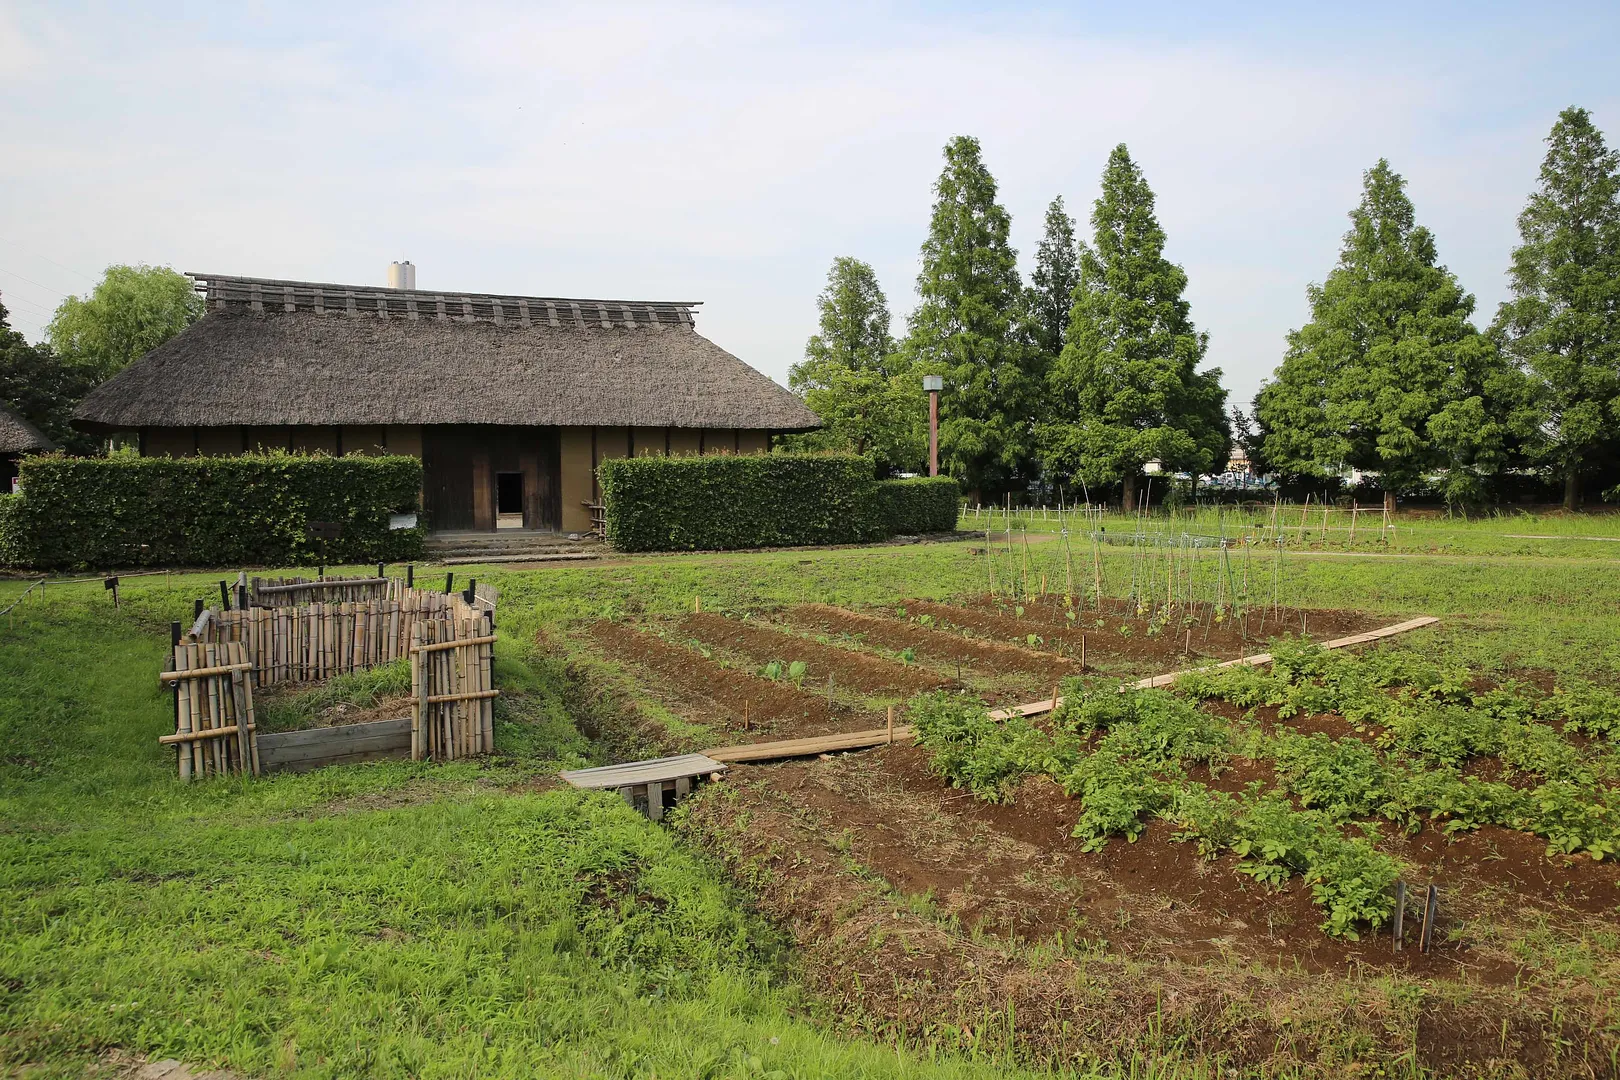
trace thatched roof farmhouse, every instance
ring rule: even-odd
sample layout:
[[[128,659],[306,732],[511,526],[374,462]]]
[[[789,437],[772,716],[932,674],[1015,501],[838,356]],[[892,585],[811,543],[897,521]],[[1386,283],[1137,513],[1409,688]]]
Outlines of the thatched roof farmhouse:
[[[76,425],[135,443],[143,454],[227,454],[269,446],[340,453],[392,452],[422,456],[426,472],[424,505],[434,529],[524,528],[583,532],[590,522],[586,504],[596,499],[595,466],[606,458],[629,455],[764,452],[773,433],[812,429],[820,422],[795,396],[695,331],[693,302],[631,302],[437,292],[192,274],[207,299],[206,316],[90,394],[76,412]]]
[[[18,458],[27,453],[52,449],[52,442],[25,420],[0,405],[0,493],[9,493],[12,488],[12,481],[16,474],[16,463]]]

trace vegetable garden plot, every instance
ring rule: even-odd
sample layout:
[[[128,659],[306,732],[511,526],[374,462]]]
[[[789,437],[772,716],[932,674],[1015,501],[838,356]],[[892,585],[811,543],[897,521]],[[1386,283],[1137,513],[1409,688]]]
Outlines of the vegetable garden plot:
[[[1120,670],[1136,670],[1151,666],[1160,672],[1188,657],[1195,659],[1229,659],[1259,650],[1268,638],[1304,630],[1313,637],[1336,636],[1371,629],[1378,621],[1358,613],[1294,609],[1250,614],[1246,621],[1224,617],[1218,624],[1207,609],[1175,614],[1168,622],[1146,618],[1109,601],[1101,612],[1080,604],[1066,605],[1063,598],[1050,596],[1021,603],[987,598],[958,605],[908,600],[898,606],[906,616],[930,626],[961,628],[1000,642],[1015,642],[1076,659],[1084,647],[1089,667],[1101,665]]]
[[[685,617],[676,625],[676,632],[702,644],[745,656],[761,669],[773,661],[781,662],[786,670],[796,661],[805,663],[805,684],[821,689],[830,677],[836,687],[880,697],[907,697],[919,692],[956,685],[954,680],[935,671],[821,643],[782,630],[706,612]]]
[[[798,686],[785,668],[774,679],[726,667],[698,651],[666,641],[658,635],[620,623],[605,621],[593,624],[587,632],[606,654],[648,671],[702,711],[701,721],[731,732],[736,740],[745,742],[869,729],[883,725],[885,717]]]
[[[1035,676],[1042,687],[1077,670],[1075,662],[1051,654],[968,637],[959,632],[948,632],[915,622],[819,604],[793,606],[779,616],[793,626],[847,636],[851,641],[900,653],[911,650],[919,660],[942,666],[958,667],[995,676],[1012,673]]]
[[[1389,952],[1387,938],[1349,941],[1320,934],[1309,890],[1296,879],[1275,892],[1202,857],[1160,821],[1134,844],[1114,843],[1100,853],[1083,853],[1068,836],[1074,806],[1050,780],[1026,780],[1011,803],[988,804],[942,786],[921,750],[897,747],[827,760],[735,768],[729,782],[704,794],[681,826],[752,884],[763,910],[789,927],[799,944],[806,979],[853,1023],[899,1031],[961,1031],[981,1053],[1016,1047],[1026,1058],[1055,1064],[1164,1046],[1213,1055],[1239,1075],[1359,1075],[1351,1060],[1372,1075],[1371,1065],[1445,1067],[1444,1075],[1513,1075],[1521,1062],[1530,1076],[1599,1076],[1614,1044],[1601,1004],[1554,974],[1559,990],[1525,993],[1538,976],[1485,946],[1454,944],[1437,953]]]

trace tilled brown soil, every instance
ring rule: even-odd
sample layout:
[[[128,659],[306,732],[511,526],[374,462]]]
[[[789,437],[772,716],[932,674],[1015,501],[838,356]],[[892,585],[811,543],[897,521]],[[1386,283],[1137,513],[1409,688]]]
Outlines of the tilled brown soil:
[[[993,676],[1015,673],[1037,676],[1043,685],[1078,671],[1075,662],[1052,654],[931,629],[896,619],[819,604],[809,604],[788,609],[781,617],[793,626],[833,634],[847,634],[856,641],[899,652],[912,648],[920,660],[938,665],[955,665]]]
[[[650,671],[680,694],[688,718],[728,732],[738,742],[751,742],[871,729],[883,725],[886,718],[799,688],[785,680],[775,681],[722,666],[689,649],[671,644],[654,634],[619,622],[603,621],[591,625],[587,632],[612,656]],[[748,727],[743,727],[746,703]]]
[[[1033,633],[1047,650],[1060,651],[1065,657],[1078,657],[1083,645],[1089,663],[1151,668],[1155,675],[1184,662],[1231,659],[1264,650],[1265,640],[1285,633],[1300,634],[1302,625],[1312,638],[1323,640],[1374,629],[1385,621],[1357,613],[1332,610],[1285,609],[1277,615],[1253,613],[1242,620],[1229,619],[1215,624],[1201,607],[1196,624],[1186,627],[1177,617],[1158,633],[1150,633],[1152,624],[1110,600],[1101,613],[1085,608],[1067,609],[1061,597],[1048,595],[1019,603],[985,596],[959,605],[907,600],[902,606],[911,617],[926,615],[947,626],[960,627],[996,641],[1026,642]],[[1076,612],[1074,621],[1067,617],[1069,610]],[[1094,625],[1099,618],[1105,623],[1101,628]]]
[[[772,660],[804,662],[807,666],[806,685],[822,689],[830,675],[836,688],[849,688],[866,695],[908,697],[915,693],[957,685],[954,680],[929,669],[819,643],[795,634],[712,613],[686,615],[677,625],[677,632],[710,646],[738,653],[760,666]]]
[[[1242,1065],[1303,1065],[1310,1076],[1373,1075],[1340,1059],[1390,1060],[1404,1051],[1453,1075],[1608,1076],[1606,1007],[1550,973],[1545,994],[1524,993],[1542,973],[1521,969],[1502,951],[1473,945],[1468,932],[1479,911],[1470,877],[1462,875],[1442,893],[1442,941],[1453,928],[1462,936],[1431,953],[1390,953],[1388,937],[1338,943],[1319,932],[1320,913],[1298,881],[1276,893],[1235,873],[1230,859],[1204,860],[1159,822],[1134,845],[1115,840],[1101,853],[1086,855],[1068,835],[1078,810],[1049,779],[1024,783],[1011,806],[992,806],[940,785],[916,747],[896,747],[822,760],[733,768],[724,783],[693,804],[685,827],[758,887],[764,908],[798,937],[812,984],[861,1023],[897,1033],[970,1029],[981,1045],[997,1045],[1010,1014],[1021,1050],[1051,1060],[1161,1048],[1166,1042]],[[1396,984],[1366,978],[1380,971]]]

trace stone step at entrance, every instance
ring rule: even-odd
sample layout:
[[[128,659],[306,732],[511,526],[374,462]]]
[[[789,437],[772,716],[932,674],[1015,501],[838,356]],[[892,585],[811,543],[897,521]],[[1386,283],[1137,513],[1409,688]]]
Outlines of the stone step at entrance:
[[[424,544],[424,554],[432,561],[448,564],[487,561],[521,561],[528,559],[590,558],[599,556],[603,549],[603,543],[587,535],[578,540],[569,540],[568,534],[519,530],[501,530],[493,532],[443,532],[430,535]]]

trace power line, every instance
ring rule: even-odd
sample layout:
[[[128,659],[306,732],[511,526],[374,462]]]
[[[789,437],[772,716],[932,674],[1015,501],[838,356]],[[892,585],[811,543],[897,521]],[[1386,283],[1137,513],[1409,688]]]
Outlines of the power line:
[[[0,272],[9,276],[25,282],[41,289],[60,299],[66,299],[67,295],[15,272],[0,268]]]
[[[72,268],[66,266],[38,253],[25,248],[6,237],[0,235],[0,242],[4,242],[30,256],[40,259],[91,283],[92,285],[96,284],[95,279]]]
[[[0,303],[4,303],[8,309],[20,308],[37,317],[48,320],[54,317],[54,313],[49,312],[25,298],[18,297],[14,294],[5,294],[0,291]]]

